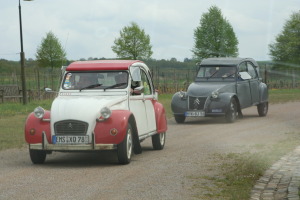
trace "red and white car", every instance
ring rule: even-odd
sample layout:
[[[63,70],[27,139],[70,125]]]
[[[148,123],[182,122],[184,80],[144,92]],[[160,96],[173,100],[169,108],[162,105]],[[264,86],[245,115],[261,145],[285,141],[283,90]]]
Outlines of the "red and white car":
[[[61,86],[57,96],[53,102],[51,107],[51,111],[38,107],[28,116],[25,127],[25,137],[26,141],[29,145],[29,150],[31,159],[34,164],[40,164],[45,162],[46,155],[54,151],[70,152],[77,151],[81,151],[116,150],[119,164],[127,164],[131,161],[132,153],[138,154],[142,152],[140,142],[149,137],[153,138],[152,139],[153,148],[157,150],[163,149],[165,144],[167,125],[165,110],[162,104],[157,101],[158,97],[153,85],[150,70],[143,62],[135,60],[99,60],[95,61],[80,61],[71,63],[65,70],[63,74]]]

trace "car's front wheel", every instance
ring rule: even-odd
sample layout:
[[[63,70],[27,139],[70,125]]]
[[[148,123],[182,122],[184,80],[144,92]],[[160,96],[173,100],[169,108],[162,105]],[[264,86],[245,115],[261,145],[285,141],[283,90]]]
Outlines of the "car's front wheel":
[[[268,102],[265,102],[257,105],[257,110],[260,117],[266,116],[268,111]]]
[[[236,121],[237,115],[237,103],[235,99],[233,97],[230,102],[228,110],[225,115],[225,118],[228,123],[232,123]]]
[[[174,115],[175,121],[178,123],[184,123],[186,117],[184,116],[186,115]]]
[[[130,163],[133,150],[133,141],[132,132],[132,128],[130,124],[128,124],[127,131],[124,140],[119,144],[117,148],[117,152],[118,160],[120,164],[126,164]]]
[[[162,133],[156,134],[152,136],[152,144],[154,149],[157,150],[162,150],[164,148],[166,137],[166,133],[164,132]]]
[[[29,149],[30,156],[32,163],[37,164],[43,164],[45,162],[46,156],[46,151],[41,150],[37,150]]]

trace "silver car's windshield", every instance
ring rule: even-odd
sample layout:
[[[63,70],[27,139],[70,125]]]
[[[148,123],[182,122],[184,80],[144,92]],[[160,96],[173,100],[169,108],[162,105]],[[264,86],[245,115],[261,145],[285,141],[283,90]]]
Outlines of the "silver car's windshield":
[[[213,78],[234,78],[236,74],[236,67],[232,66],[201,66],[197,74],[197,78],[204,78],[208,79]]]
[[[124,71],[98,71],[96,72],[67,72],[65,76],[63,81],[62,88],[65,90],[75,90],[96,89],[123,89],[127,87],[128,83],[128,72]]]

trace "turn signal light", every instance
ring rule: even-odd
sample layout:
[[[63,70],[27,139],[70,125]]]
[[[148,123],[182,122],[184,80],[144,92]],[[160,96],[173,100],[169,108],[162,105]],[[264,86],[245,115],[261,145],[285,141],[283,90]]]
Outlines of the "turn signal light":
[[[113,136],[117,135],[118,131],[118,130],[114,128],[110,130],[110,134]]]
[[[31,128],[29,132],[30,134],[31,135],[35,135],[36,131],[33,127],[32,130]]]

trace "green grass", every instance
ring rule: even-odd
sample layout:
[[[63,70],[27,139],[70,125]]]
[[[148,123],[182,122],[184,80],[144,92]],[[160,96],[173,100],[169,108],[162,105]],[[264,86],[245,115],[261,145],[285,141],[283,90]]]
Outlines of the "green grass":
[[[170,119],[173,115],[171,109],[171,102],[173,94],[160,94],[158,98],[158,101],[163,104],[165,109],[167,118]]]
[[[29,102],[28,104],[24,105],[20,103],[16,102],[6,102],[2,104],[0,104],[0,119],[5,118],[11,116],[20,115],[25,114],[26,115],[33,111],[37,106],[40,106],[44,108],[45,109],[50,109],[52,101],[52,99],[47,99],[49,100],[35,101]]]
[[[0,135],[0,151],[3,150],[11,148],[17,148],[21,147],[25,144],[24,133],[24,128],[25,122],[27,115],[22,114],[18,114],[18,115],[3,117],[0,118],[0,128],[1,126]]]
[[[270,103],[281,103],[293,101],[300,101],[300,89],[271,89],[273,90],[269,90],[269,97]]]
[[[279,160],[283,156],[294,149],[295,147],[299,145],[300,137],[300,133],[288,133],[289,137],[285,140],[278,143],[272,146],[267,146],[256,147],[258,146],[251,147],[251,151],[256,150],[255,154],[248,151],[241,153],[218,154],[214,156],[214,159],[220,161],[218,165],[211,167],[218,167],[222,174],[214,177],[204,176],[189,177],[195,182],[195,188],[201,188],[201,193],[193,195],[199,199],[219,199],[242,200],[246,200],[250,199],[250,193],[253,187],[256,182],[272,164]],[[211,183],[211,184],[202,185],[203,180]],[[203,190],[207,192],[202,193]]]

